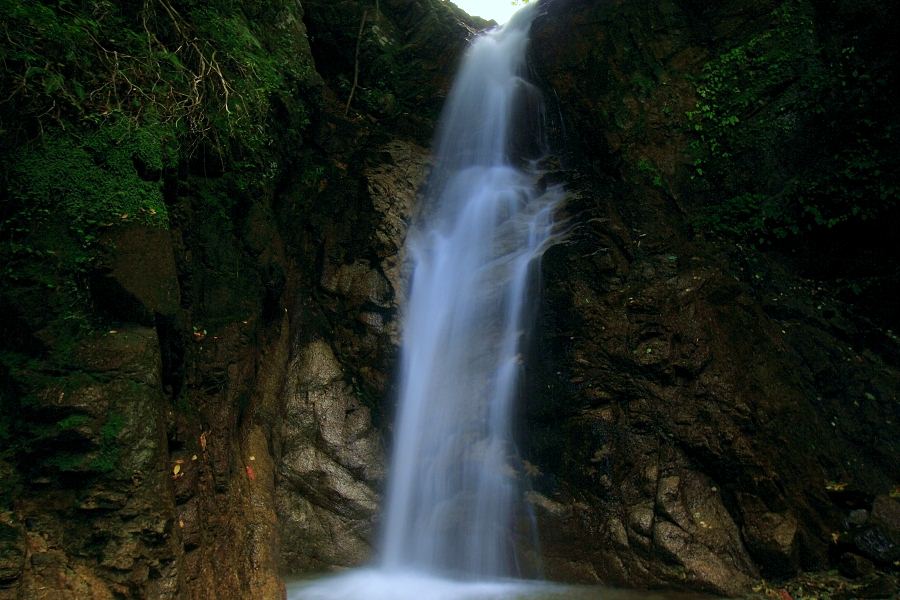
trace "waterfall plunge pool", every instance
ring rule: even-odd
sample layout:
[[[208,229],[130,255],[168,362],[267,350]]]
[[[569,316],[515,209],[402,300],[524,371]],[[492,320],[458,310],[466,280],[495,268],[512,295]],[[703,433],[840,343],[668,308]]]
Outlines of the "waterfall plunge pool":
[[[542,581],[512,580],[488,580],[476,581],[454,580],[421,572],[370,568],[350,570],[344,573],[316,578],[287,580],[287,600],[705,600],[713,597],[707,595],[673,592],[625,590],[598,586],[560,584]]]

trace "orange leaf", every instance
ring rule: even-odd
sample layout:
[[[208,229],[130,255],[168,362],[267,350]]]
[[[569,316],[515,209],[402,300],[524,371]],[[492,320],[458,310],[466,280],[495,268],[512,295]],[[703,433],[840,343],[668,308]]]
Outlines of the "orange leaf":
[[[779,596],[781,600],[793,600],[792,596],[784,589],[779,589],[778,592]]]
[[[250,480],[255,480],[256,477],[254,469],[249,465],[246,466],[246,471],[247,475]]]

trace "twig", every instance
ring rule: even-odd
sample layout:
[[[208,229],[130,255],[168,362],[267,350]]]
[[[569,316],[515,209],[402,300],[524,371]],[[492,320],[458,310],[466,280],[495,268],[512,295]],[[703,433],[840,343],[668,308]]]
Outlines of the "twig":
[[[362,36],[367,16],[368,9],[363,11],[358,34],[355,52],[354,77],[350,93],[345,108],[345,117],[349,112],[350,106],[358,83],[359,67],[359,54]]]

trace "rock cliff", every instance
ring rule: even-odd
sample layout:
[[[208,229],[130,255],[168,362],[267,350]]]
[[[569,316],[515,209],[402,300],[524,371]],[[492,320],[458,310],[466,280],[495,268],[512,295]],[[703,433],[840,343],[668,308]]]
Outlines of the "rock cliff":
[[[804,3],[587,2],[556,0],[534,27],[533,63],[561,114],[556,129],[564,169],[548,176],[564,182],[572,195],[565,212],[572,231],[567,240],[549,251],[543,266],[544,299],[535,335],[522,438],[535,475],[532,499],[539,518],[548,576],[635,586],[678,586],[726,594],[745,593],[756,579],[789,577],[801,570],[828,569],[841,554],[864,555],[891,569],[871,544],[855,542],[867,527],[847,523],[852,510],[872,510],[873,501],[896,504],[898,433],[896,312],[886,311],[898,282],[897,254],[879,220],[896,217],[896,199],[868,200],[880,217],[819,224],[761,212],[772,197],[790,211],[797,186],[807,186],[806,209],[851,210],[859,188],[875,183],[859,172],[836,206],[813,198],[823,164],[843,158],[823,154],[853,135],[840,130],[861,127],[840,100],[844,81],[818,82],[823,98],[808,99],[811,71],[853,50],[865,54],[857,68],[896,82],[896,53],[885,50],[886,32],[878,23],[891,9],[876,4]],[[895,127],[874,91],[866,100],[852,95],[887,132]],[[758,192],[754,205],[736,217],[722,198],[740,191]],[[755,217],[773,229],[798,225],[798,231],[771,239],[750,228]],[[747,229],[721,227],[727,219],[741,220]],[[732,117],[720,132],[708,121]],[[752,107],[732,98],[751,91]],[[876,534],[890,547],[886,528]],[[892,160],[873,151],[872,160]]]

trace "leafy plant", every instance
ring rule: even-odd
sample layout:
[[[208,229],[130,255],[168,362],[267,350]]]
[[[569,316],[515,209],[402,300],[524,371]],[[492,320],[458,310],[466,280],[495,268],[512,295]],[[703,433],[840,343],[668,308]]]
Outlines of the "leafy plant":
[[[897,126],[888,103],[888,80],[875,75],[871,57],[863,58],[852,45],[835,52],[818,36],[813,12],[808,3],[790,0],[772,11],[772,26],[714,58],[704,68],[696,88],[697,104],[686,116],[686,124],[692,136],[695,188],[706,200],[695,223],[697,230],[706,235],[735,238],[759,244],[788,239],[809,232],[874,219],[895,205],[900,194],[896,181],[885,174],[897,171]]]
[[[637,166],[639,173],[651,182],[656,188],[664,188],[664,182],[662,178],[662,175],[654,164],[648,158],[642,158],[638,160]]]

